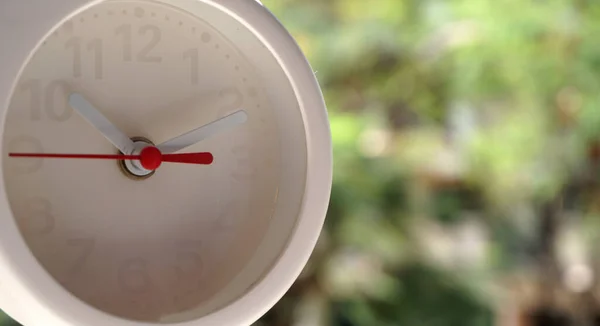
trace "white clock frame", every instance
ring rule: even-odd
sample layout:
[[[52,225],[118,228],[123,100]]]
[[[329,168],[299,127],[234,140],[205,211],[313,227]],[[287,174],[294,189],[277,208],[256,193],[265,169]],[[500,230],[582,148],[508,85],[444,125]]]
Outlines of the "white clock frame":
[[[278,60],[294,89],[299,102],[305,128],[308,158],[305,192],[297,225],[288,242],[288,246],[266,276],[244,295],[224,308],[199,319],[176,324],[180,326],[212,326],[249,325],[266,313],[284,294],[292,285],[307,262],[315,246],[323,225],[330,197],[332,174],[332,158],[331,137],[326,108],[320,88],[313,72],[303,53],[292,37],[278,21],[262,5],[250,0],[196,0],[210,5],[228,14],[253,32]],[[142,326],[155,325],[122,319],[99,311],[74,297],[52,279],[33,256],[21,235],[10,210],[4,186],[0,190],[0,308],[26,326],[72,326],[76,325],[97,326]],[[3,0],[0,4],[0,82],[0,115],[4,117],[18,76],[35,49],[53,28],[68,17],[105,0]],[[4,182],[3,172],[0,168],[0,182]],[[0,128],[3,133],[3,123]]]

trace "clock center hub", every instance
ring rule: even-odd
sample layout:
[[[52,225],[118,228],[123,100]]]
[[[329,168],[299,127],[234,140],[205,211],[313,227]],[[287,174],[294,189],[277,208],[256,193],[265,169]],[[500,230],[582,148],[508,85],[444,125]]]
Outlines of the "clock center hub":
[[[134,149],[132,153],[123,153],[127,155],[140,155],[142,159],[136,160],[125,160],[119,161],[119,166],[122,172],[127,176],[134,179],[145,179],[151,176],[155,173],[155,169],[159,167],[161,163],[161,153],[150,140],[142,137],[135,137],[131,139],[134,143]]]
[[[140,159],[140,163],[142,167],[148,170],[155,170],[161,165],[162,161],[161,159],[162,155],[159,149],[153,146],[147,146],[141,150],[140,154],[141,158]]]

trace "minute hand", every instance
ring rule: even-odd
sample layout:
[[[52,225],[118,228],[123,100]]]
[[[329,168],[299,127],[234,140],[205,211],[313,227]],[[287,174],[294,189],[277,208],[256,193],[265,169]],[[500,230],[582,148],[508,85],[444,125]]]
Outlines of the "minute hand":
[[[174,153],[197,143],[217,133],[227,130],[244,123],[247,119],[246,111],[240,110],[208,124],[195,129],[181,135],[165,142],[156,147],[163,153]]]

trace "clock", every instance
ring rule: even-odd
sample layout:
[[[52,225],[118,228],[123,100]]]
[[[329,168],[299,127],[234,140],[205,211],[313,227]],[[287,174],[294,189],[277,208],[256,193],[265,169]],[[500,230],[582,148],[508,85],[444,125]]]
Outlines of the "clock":
[[[325,103],[315,75],[293,38],[265,7],[253,0],[5,0],[0,5],[0,109],[2,113],[0,179],[0,307],[25,326],[109,325],[136,326],[160,324],[185,326],[248,325],[257,320],[284,295],[306,264],[322,229],[330,194],[332,174],[331,138]]]

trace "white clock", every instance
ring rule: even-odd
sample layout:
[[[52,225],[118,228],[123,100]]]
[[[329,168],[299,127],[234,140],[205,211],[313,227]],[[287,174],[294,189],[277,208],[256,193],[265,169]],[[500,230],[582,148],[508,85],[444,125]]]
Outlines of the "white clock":
[[[0,308],[25,326],[137,326],[150,325],[209,326],[250,325],[272,307],[288,290],[308,260],[322,228],[329,199],[332,174],[331,138],[325,104],[313,71],[292,37],[261,3],[250,0],[3,0],[0,4],[0,102],[2,143],[0,202]]]

